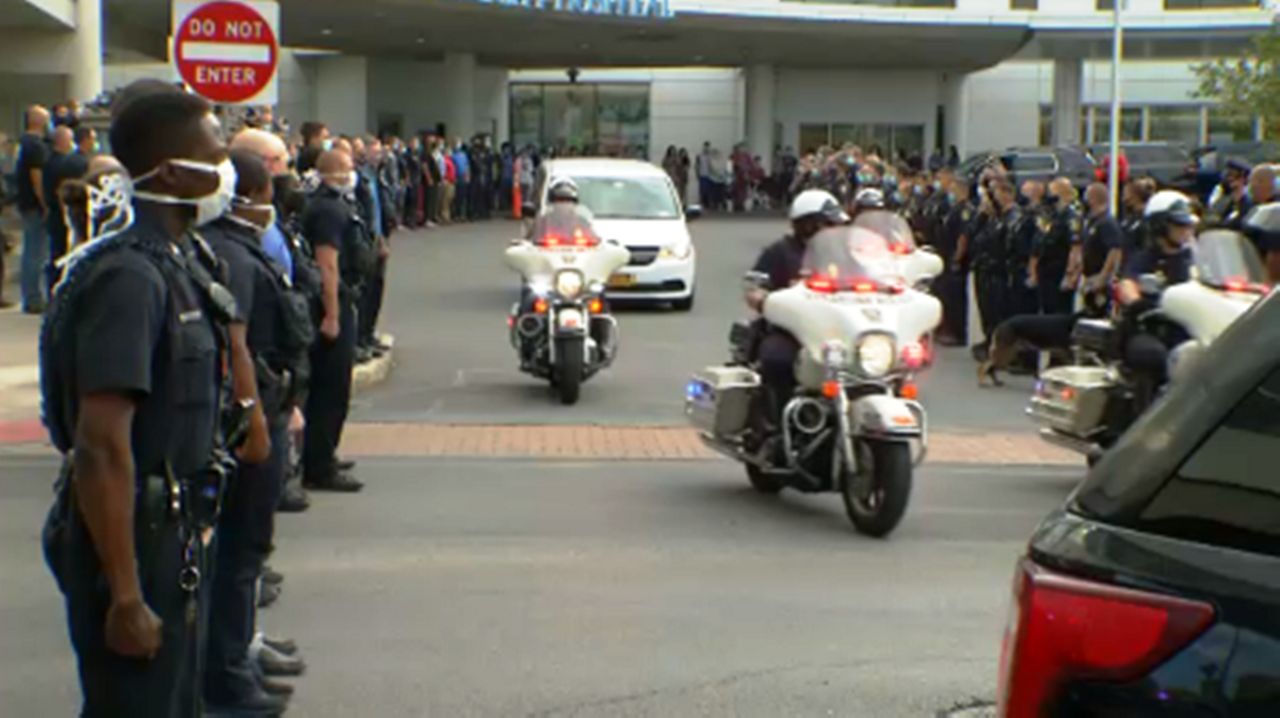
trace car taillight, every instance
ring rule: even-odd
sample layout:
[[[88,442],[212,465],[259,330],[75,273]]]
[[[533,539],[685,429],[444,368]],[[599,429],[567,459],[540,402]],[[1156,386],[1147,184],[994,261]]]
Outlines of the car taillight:
[[[1025,559],[1020,562],[1014,586],[1013,599],[1000,662],[998,715],[1007,718],[1036,718],[1048,709],[1062,687],[1072,680],[1127,682],[1143,676],[1197,638],[1214,621],[1215,610],[1209,604],[1149,592],[1117,587],[1053,573]]]

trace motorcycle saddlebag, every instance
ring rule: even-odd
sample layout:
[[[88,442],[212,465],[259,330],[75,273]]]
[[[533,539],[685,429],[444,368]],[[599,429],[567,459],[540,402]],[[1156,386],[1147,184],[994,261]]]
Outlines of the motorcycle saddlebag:
[[[1103,358],[1116,358],[1120,352],[1120,335],[1116,328],[1110,321],[1099,319],[1080,319],[1076,324],[1072,333],[1072,342],[1077,348]]]
[[[1051,369],[1043,373],[1031,398],[1027,413],[1040,426],[1083,440],[1089,440],[1105,426],[1108,402],[1119,386],[1119,379],[1112,369],[1104,367],[1080,366],[1065,366]]]
[[[729,437],[739,434],[747,428],[753,395],[760,385],[760,376],[749,368],[736,366],[711,366],[694,375],[687,386],[685,412],[690,421],[698,430],[714,436]]]

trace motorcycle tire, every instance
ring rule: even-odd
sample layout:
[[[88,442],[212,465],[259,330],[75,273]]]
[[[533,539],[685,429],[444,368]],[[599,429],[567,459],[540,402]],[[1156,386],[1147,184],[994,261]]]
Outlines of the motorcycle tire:
[[[872,441],[860,441],[855,445],[859,466],[845,469],[841,491],[849,518],[858,532],[876,538],[886,537],[897,527],[905,514],[911,492],[913,467],[910,448],[907,443]],[[865,498],[855,495],[855,471],[870,471],[871,493]]]
[[[584,340],[580,338],[561,339],[557,343],[557,362],[554,385],[562,405],[572,405],[577,403],[580,397],[581,386],[584,374]]]
[[[754,465],[748,464],[746,467],[747,476],[752,487],[759,493],[766,495],[775,495],[781,492],[785,485],[778,477],[766,474],[763,470]]]

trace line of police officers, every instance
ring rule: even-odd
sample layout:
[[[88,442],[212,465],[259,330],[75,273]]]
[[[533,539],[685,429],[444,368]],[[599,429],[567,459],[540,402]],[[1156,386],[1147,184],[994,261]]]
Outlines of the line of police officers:
[[[310,488],[349,491],[361,488],[338,464],[335,452],[345,422],[356,339],[356,306],[362,286],[378,269],[378,248],[354,197],[358,180],[349,153],[326,151],[317,162],[320,186],[308,197],[288,169],[284,144],[266,132],[246,131],[227,146],[208,103],[163,83],[139,82],[122,92],[113,110],[110,145],[118,165],[105,163],[80,186],[86,201],[67,204],[76,242],[44,322],[40,355],[45,423],[64,460],[44,534],[45,558],[65,598],[70,639],[77,655],[84,717],[200,716],[219,715],[277,715],[285,710],[290,686],[266,680],[250,649],[255,635],[255,591],[273,544],[274,515],[286,480],[290,417],[305,407],[304,481]],[[288,259],[279,262],[268,245],[283,236]],[[285,640],[270,647],[286,654],[297,649]]]

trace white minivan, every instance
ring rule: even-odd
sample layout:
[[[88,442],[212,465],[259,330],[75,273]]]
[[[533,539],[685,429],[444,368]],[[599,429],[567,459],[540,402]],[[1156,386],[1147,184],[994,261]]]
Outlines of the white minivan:
[[[552,179],[571,178],[578,186],[581,205],[592,213],[594,229],[603,241],[615,240],[631,251],[630,263],[611,277],[607,289],[608,296],[613,299],[671,304],[676,310],[687,311],[694,305],[696,253],[685,220],[699,217],[699,209],[691,206],[686,213],[675,187],[666,173],[655,165],[637,160],[601,159],[562,159],[545,161],[539,169],[535,194],[538,214],[547,211],[546,193]]]

